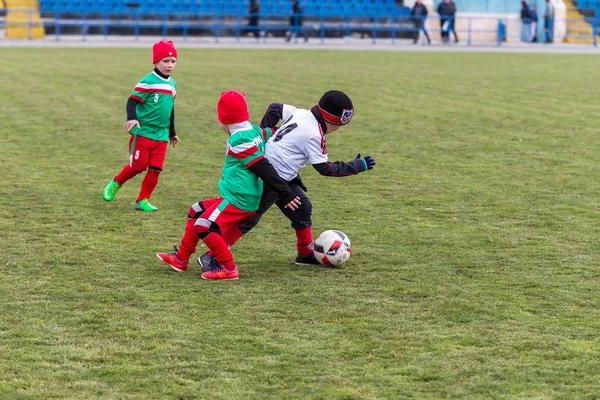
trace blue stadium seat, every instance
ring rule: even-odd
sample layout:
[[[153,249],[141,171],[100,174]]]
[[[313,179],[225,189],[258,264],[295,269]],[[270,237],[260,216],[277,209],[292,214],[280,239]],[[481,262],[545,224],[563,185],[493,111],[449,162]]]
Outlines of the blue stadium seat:
[[[201,0],[189,0],[189,7],[190,11],[195,12],[197,12],[201,10]]]
[[[211,2],[204,1],[200,3],[200,11],[203,12],[210,12],[208,13],[216,12],[217,10],[212,2]]]
[[[99,10],[95,8],[95,4],[93,0],[81,0],[81,4],[80,6],[82,11],[85,12],[98,12]]]
[[[261,13],[267,13],[265,14],[273,13],[274,11],[273,5],[269,3],[265,4],[261,4]]]
[[[176,1],[174,0],[163,0],[162,3],[164,12],[169,13],[173,13],[178,11]]]
[[[55,0],[54,5],[54,11],[58,11],[63,12],[67,10],[67,1],[65,0]]]
[[[175,0],[172,7],[175,12],[189,12],[191,9],[191,3],[187,0]]]
[[[117,0],[102,0],[104,5],[104,9],[109,12],[119,12],[123,11],[119,8],[119,2],[118,4]]]
[[[44,12],[47,11],[52,11],[54,8],[54,2],[51,0],[40,0],[40,11]]]
[[[92,0],[90,8],[95,11],[101,12],[102,11],[110,11],[106,5],[104,0]]]
[[[318,15],[321,10],[321,8],[326,6],[324,3],[323,6],[319,6],[318,4],[310,3],[311,4],[307,4],[303,9],[304,13],[308,15]]]
[[[247,13],[250,0],[40,0],[40,10],[47,12],[51,11],[98,12],[129,13],[137,11],[144,13],[217,13],[241,16]],[[389,15],[397,15],[401,12],[394,0],[299,0],[306,16],[341,16],[346,15],[357,16],[376,15],[380,16]],[[291,14],[292,6],[290,0],[260,0],[261,14],[285,16]],[[595,13],[590,15],[600,15],[600,0],[580,0],[578,3],[579,7],[590,7]]]

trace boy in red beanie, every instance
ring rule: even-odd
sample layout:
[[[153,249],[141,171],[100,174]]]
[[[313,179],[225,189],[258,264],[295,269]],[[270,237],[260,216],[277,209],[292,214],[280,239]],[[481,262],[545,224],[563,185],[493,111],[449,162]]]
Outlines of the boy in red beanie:
[[[177,60],[177,51],[172,41],[160,41],[153,45],[152,61],[155,67],[153,71],[140,80],[136,85],[127,103],[127,120],[125,124],[125,131],[130,133],[129,148],[129,163],[108,184],[103,191],[103,199],[111,202],[123,184],[142,172],[148,170],[142,182],[141,188],[135,206],[136,210],[145,211],[157,211],[158,209],[148,202],[157,184],[159,176],[162,171],[168,143],[175,147],[180,141],[175,131],[175,120],[174,109],[176,93],[176,81],[170,76],[175,68]]]
[[[216,260],[212,269],[202,273],[202,278],[213,280],[229,280],[238,279],[239,273],[232,254],[227,244],[228,237],[232,235],[237,236],[232,230],[238,230],[237,226],[250,221],[258,209],[263,191],[263,181],[278,193],[284,207],[294,211],[300,204],[300,199],[280,177],[264,156],[265,143],[274,133],[274,129],[270,128],[263,129],[248,122],[249,114],[244,93],[231,90],[222,93],[217,104],[218,119],[223,130],[228,134],[226,157],[222,172],[222,177],[218,184],[220,197],[200,201],[192,205],[189,211],[187,224],[179,249],[172,253],[158,253],[157,256],[175,270],[181,272],[187,270],[189,260],[196,250],[197,242],[201,239],[215,256]]]

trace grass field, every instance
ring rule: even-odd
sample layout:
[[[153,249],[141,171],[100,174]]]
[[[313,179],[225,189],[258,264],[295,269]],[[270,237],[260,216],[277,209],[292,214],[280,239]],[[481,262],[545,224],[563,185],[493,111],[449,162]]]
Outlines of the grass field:
[[[0,64],[6,76],[0,90],[0,161],[0,398],[5,399],[440,399],[597,399],[600,395],[600,255],[600,143],[598,139],[598,87],[600,64],[598,56],[315,51],[262,51],[182,49],[177,70],[177,129],[183,143],[170,153],[153,200],[160,212],[146,215],[132,209],[142,179],[127,182],[112,204],[102,201],[101,190],[127,161],[127,136],[123,131],[126,100],[136,81],[151,70],[150,49],[27,49],[4,49]],[[314,205],[314,231],[339,228],[350,236],[355,252],[342,269],[294,266],[295,237],[286,219],[275,208],[233,249],[242,276],[235,282],[202,281],[197,264],[184,274],[170,273],[154,255],[179,243],[191,203],[216,195],[226,137],[216,122],[215,104],[221,90],[234,88],[247,92],[253,122],[258,122],[271,100],[310,108],[326,89],[341,88],[352,97],[357,112],[351,124],[328,137],[330,160],[350,160],[359,152],[375,157],[377,168],[359,176],[336,179],[321,177],[309,165],[302,174]]]

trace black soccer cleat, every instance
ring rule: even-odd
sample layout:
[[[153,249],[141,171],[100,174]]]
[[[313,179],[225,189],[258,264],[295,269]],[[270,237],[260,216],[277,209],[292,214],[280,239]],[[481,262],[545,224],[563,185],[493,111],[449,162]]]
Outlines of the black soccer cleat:
[[[208,252],[200,256],[197,261],[200,266],[202,267],[202,271],[205,272],[211,271],[215,269],[216,269],[217,264],[216,257],[214,256],[210,256],[209,257]]]
[[[298,254],[295,260],[295,264],[298,265],[320,265],[313,252],[306,256],[302,256]]]

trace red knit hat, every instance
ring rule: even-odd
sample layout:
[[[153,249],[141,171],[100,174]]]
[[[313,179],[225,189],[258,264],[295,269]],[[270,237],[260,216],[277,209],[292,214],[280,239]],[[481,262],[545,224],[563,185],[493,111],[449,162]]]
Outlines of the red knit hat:
[[[154,64],[167,57],[172,56],[177,58],[177,51],[172,41],[165,41],[163,40],[158,42],[153,45],[153,64]]]
[[[247,104],[245,94],[241,92],[233,90],[222,92],[217,105],[218,120],[224,124],[234,124],[244,122],[249,120],[249,113]]]

